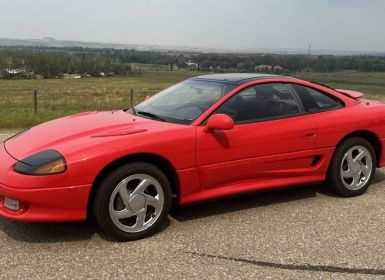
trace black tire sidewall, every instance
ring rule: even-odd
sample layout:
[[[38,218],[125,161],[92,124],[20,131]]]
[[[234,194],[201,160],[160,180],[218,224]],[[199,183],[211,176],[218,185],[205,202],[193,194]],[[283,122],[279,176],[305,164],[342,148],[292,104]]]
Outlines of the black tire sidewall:
[[[351,197],[359,195],[365,192],[371,183],[373,179],[375,173],[376,167],[376,155],[372,145],[366,140],[360,137],[353,137],[347,139],[338,145],[332,158],[327,175],[327,184],[333,191],[342,196]],[[340,168],[342,160],[345,154],[348,150],[355,146],[362,146],[366,148],[370,152],[372,159],[372,165],[373,167],[368,182],[361,188],[357,190],[350,190],[344,185],[340,176]]]
[[[145,162],[136,162],[124,165],[111,172],[97,187],[93,201],[93,214],[96,222],[103,231],[117,240],[126,241],[140,239],[151,235],[158,231],[165,220],[170,210],[172,198],[171,189],[169,181],[165,175],[160,169],[153,165]],[[109,213],[109,203],[112,193],[117,185],[124,179],[135,174],[144,174],[152,176],[160,183],[164,193],[164,203],[162,213],[154,224],[144,231],[136,233],[129,233],[122,230],[117,227],[112,220]]]

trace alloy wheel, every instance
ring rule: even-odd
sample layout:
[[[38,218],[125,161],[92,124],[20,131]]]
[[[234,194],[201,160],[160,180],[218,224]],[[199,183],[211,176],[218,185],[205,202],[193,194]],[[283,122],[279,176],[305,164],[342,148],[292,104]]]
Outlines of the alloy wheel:
[[[373,162],[371,154],[368,149],[360,145],[356,145],[347,150],[342,159],[340,169],[340,174],[342,182],[347,189],[354,190],[358,190],[365,186],[371,177],[373,165],[372,162]]]
[[[149,228],[157,221],[163,210],[164,202],[164,192],[159,182],[152,176],[145,174],[134,174],[124,179],[116,186],[111,195],[109,203],[109,214],[114,224],[123,231],[130,233],[136,233],[141,232]]]

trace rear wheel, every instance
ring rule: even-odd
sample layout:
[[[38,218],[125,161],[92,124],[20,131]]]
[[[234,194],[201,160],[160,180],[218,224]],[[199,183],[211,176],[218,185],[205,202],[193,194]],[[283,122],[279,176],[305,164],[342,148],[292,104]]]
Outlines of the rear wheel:
[[[343,142],[337,147],[329,168],[327,176],[327,184],[335,193],[348,197],[360,195],[366,191],[373,179],[376,167],[376,156],[372,145],[365,139],[358,137],[352,137]]]
[[[150,235],[154,233],[161,227],[169,212],[171,204],[171,190],[169,182],[167,178],[160,169],[150,163],[138,162],[125,165],[115,170],[103,180],[96,191],[93,203],[93,211],[96,221],[103,231],[116,239],[124,241],[139,239]]]

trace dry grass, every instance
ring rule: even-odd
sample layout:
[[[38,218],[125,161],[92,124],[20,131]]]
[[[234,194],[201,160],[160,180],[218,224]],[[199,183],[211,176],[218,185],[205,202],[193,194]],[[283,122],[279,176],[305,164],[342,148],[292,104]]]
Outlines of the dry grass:
[[[305,74],[297,75],[298,78],[301,78],[306,80],[324,83],[335,88],[355,90],[359,91],[364,93],[366,98],[385,101],[385,73],[381,72],[368,73],[358,72],[342,72],[338,73],[320,74],[315,73],[311,74]]]
[[[174,72],[162,71],[158,72],[148,71],[141,76],[133,77],[93,78],[87,79],[59,80],[0,80],[0,129],[18,128],[27,127],[52,119],[71,114],[84,111],[105,110],[120,109],[129,107],[129,93],[131,88],[134,89],[134,103],[138,103],[147,95],[151,95],[173,84],[201,73],[193,72]],[[33,98],[32,91],[38,90],[38,114],[33,114]]]

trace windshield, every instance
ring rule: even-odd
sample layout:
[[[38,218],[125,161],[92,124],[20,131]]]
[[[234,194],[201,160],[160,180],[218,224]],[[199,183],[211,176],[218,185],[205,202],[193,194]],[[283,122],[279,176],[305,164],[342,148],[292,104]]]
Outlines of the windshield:
[[[133,113],[156,120],[176,123],[181,124],[190,124],[214,103],[234,88],[236,87],[230,84],[210,81],[191,80],[187,80],[164,90],[134,107]]]

